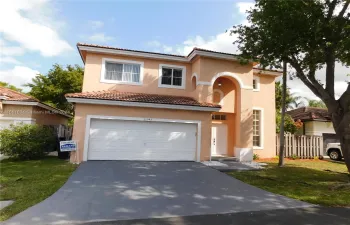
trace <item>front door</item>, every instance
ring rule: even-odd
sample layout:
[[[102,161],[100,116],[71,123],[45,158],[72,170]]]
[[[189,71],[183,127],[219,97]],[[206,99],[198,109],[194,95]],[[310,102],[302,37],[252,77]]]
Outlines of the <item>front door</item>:
[[[225,124],[212,124],[212,131],[211,154],[214,155],[227,155],[227,125]]]

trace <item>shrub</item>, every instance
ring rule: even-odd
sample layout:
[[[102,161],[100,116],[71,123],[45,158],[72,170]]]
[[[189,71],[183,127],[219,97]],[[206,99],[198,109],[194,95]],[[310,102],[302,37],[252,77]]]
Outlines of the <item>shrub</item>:
[[[290,157],[290,158],[294,160],[301,158],[300,157],[294,154]]]
[[[260,158],[258,154],[254,153],[253,156],[253,160],[258,160]]]
[[[6,129],[0,130],[0,153],[6,155],[10,157],[22,159],[37,159],[42,157],[46,155],[46,152],[50,151],[55,150],[57,142],[55,134],[53,129],[44,126],[27,124],[21,124],[17,125],[10,125],[10,127]]]

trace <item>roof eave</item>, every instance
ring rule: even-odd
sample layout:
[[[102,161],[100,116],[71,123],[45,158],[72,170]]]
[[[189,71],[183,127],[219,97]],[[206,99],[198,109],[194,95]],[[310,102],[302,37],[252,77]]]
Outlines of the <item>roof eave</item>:
[[[274,71],[270,71],[259,69],[253,68],[253,73],[257,74],[268,75],[276,77],[283,75],[283,73],[282,72]]]
[[[170,104],[154,103],[148,102],[144,102],[122,101],[118,100],[98,99],[89,98],[71,97],[66,97],[67,101],[73,103],[93,104],[108,105],[124,106],[152,108],[157,108],[183,110],[200,111],[215,112],[220,111],[221,107],[197,106],[190,105]]]
[[[138,52],[122,50],[114,49],[101,48],[101,47],[86,46],[78,45],[78,49],[81,51],[87,51],[99,53],[103,53],[119,55],[134,56],[145,58],[152,58],[170,60],[184,62],[189,62],[185,57],[175,56],[158,54],[156,53]]]

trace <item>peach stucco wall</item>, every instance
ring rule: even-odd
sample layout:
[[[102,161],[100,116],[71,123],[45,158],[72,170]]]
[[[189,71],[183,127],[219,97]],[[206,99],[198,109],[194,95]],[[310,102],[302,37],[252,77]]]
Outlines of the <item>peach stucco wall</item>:
[[[265,75],[259,75],[260,79],[260,91],[253,92],[253,107],[263,108],[264,114],[263,122],[264,126],[263,133],[264,137],[263,138],[263,149],[259,150],[254,150],[254,153],[258,154],[262,158],[268,158],[276,156],[275,150],[276,146],[275,145],[276,130],[275,119],[275,78],[271,76]]]
[[[25,118],[32,118],[32,116],[33,106],[19,105],[14,105],[2,104],[2,109],[0,115],[0,117],[8,117]]]
[[[32,114],[32,118],[36,119],[36,123],[42,125],[58,125],[60,124],[67,125],[68,121],[68,118],[64,116],[63,115],[50,113],[50,111],[44,109],[39,107],[34,107],[35,112]]]
[[[71,162],[81,162],[83,159],[84,144],[86,123],[86,119],[87,115],[119,116],[126,117],[141,117],[156,118],[167,119],[190,120],[194,120],[201,121],[201,148],[200,161],[208,160],[210,156],[211,132],[211,116],[210,112],[187,111],[181,110],[177,110],[161,109],[133,107],[111,106],[100,105],[80,104],[75,104],[75,113],[73,133],[73,140],[76,140],[78,143],[78,153],[71,153]]]
[[[18,105],[14,105],[2,104],[2,110],[0,114],[0,117],[4,117],[25,118],[30,118],[34,119],[36,124],[45,125],[54,125],[65,124],[65,126],[68,122],[68,118],[59,114],[51,114],[48,110],[35,106]]]

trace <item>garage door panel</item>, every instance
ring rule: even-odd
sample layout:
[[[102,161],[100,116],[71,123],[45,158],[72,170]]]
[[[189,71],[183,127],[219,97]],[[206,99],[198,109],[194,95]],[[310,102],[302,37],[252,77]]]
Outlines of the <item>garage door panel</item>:
[[[163,160],[167,161],[176,160],[195,160],[196,144],[196,124],[153,122],[134,121],[110,120],[92,119],[91,123],[88,153],[88,159],[93,160]]]

